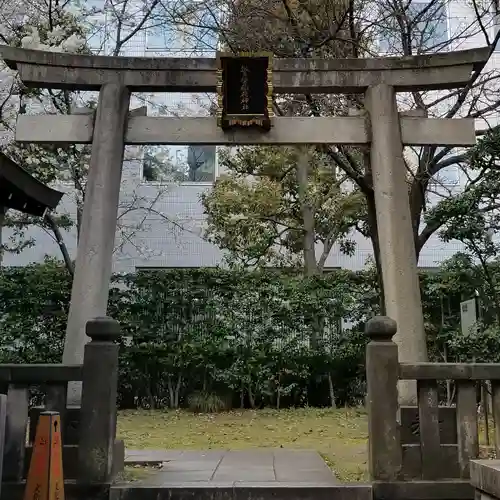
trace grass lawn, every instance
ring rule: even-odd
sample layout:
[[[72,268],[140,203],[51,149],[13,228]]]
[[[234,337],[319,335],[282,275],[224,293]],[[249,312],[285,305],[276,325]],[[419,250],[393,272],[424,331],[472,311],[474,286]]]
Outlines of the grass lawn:
[[[124,411],[119,413],[118,424],[118,438],[124,439],[126,447],[130,449],[192,449],[196,450],[219,449],[244,449],[260,447],[313,449],[319,452],[341,481],[359,481],[367,479],[367,418],[364,410],[346,409],[333,410],[327,409],[294,409],[284,410],[233,411],[219,414],[195,414],[183,411]]]

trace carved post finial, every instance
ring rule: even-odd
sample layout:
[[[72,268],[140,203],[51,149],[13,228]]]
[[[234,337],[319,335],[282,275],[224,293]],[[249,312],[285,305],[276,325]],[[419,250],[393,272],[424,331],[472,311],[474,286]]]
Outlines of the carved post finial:
[[[397,325],[396,321],[391,318],[387,316],[375,316],[366,323],[365,328],[365,333],[369,336],[371,341],[384,342],[390,342],[397,331]]]
[[[92,341],[105,342],[111,342],[119,339],[121,335],[120,324],[111,317],[104,316],[94,318],[88,321],[86,325],[86,335],[92,339]]]

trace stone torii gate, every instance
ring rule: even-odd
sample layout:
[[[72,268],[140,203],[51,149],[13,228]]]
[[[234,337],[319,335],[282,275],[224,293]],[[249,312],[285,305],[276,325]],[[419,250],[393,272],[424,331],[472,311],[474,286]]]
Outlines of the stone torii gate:
[[[92,151],[72,293],[64,358],[65,363],[81,363],[86,336],[84,328],[86,320],[106,313],[119,196],[124,145],[231,145],[254,144],[288,145],[305,144],[371,145],[371,161],[387,314],[402,325],[395,339],[399,345],[400,361],[420,361],[412,353],[426,352],[420,332],[424,329],[403,154],[403,145],[469,146],[475,144],[474,120],[470,119],[434,119],[398,113],[396,92],[435,90],[464,87],[474,71],[480,71],[488,59],[488,48],[413,57],[361,59],[278,59],[273,62],[272,92],[299,94],[365,93],[367,113],[363,116],[310,118],[282,117],[273,119],[273,127],[267,132],[249,129],[222,130],[213,118],[188,118],[133,116],[129,114],[130,92],[217,92],[216,58],[166,58],[162,59],[76,55],[28,50],[1,46],[0,55],[10,68],[17,69],[22,82],[29,87],[76,90],[99,90],[99,101],[95,115],[19,116],[15,140],[31,143],[92,143]]]

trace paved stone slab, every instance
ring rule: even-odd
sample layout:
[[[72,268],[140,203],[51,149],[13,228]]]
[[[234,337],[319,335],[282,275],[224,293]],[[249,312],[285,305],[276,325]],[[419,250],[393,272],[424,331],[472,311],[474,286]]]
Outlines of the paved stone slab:
[[[125,455],[125,465],[161,464],[167,462],[179,462],[183,463],[192,462],[209,462],[214,461],[218,464],[225,452],[223,451],[214,451],[210,450],[206,451],[180,450],[169,450],[145,449],[143,450],[126,450]]]
[[[145,482],[149,485],[158,485],[160,486],[174,482],[178,483],[181,482],[201,482],[205,483],[210,481],[213,475],[213,469],[208,471],[161,471],[152,475]]]
[[[325,479],[333,475],[332,472],[318,453],[314,451],[300,450],[297,452],[294,450],[276,450],[275,455],[274,469],[277,482],[311,482],[320,483],[325,481]]]
[[[286,487],[291,484],[298,485],[333,485],[337,483],[332,472],[317,452],[310,450],[292,450],[271,449],[190,451],[174,450],[127,450],[125,464],[143,464],[162,463],[162,468],[140,483],[143,485],[171,487],[192,484],[208,487],[234,485],[270,485]]]

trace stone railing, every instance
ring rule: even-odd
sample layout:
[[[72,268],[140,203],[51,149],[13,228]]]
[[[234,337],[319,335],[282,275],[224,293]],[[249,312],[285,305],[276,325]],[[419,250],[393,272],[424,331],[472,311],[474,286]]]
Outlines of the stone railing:
[[[23,365],[9,364],[0,365],[0,389],[7,394],[2,482],[19,483],[25,478],[29,465],[38,417],[41,411],[50,410],[60,412],[63,444],[63,466],[65,479],[75,479],[83,483],[109,483],[117,472],[123,469],[124,452],[123,443],[116,441],[116,407],[119,345],[115,342],[120,336],[119,324],[110,318],[97,318],[87,323],[86,332],[92,340],[86,345],[83,365],[48,364],[27,364]],[[77,381],[83,383],[81,408],[66,407],[68,383]],[[32,388],[39,392],[44,402],[43,406],[30,408],[30,395]]]
[[[493,500],[500,499],[500,460],[473,460],[470,467],[471,483],[475,491],[475,499],[480,500]]]
[[[400,483],[429,484],[429,498],[440,498],[430,483],[441,483],[442,491],[446,498],[472,498],[473,493],[469,481],[471,474],[471,462],[479,457],[478,390],[481,381],[491,381],[493,414],[497,413],[500,408],[500,364],[424,363],[400,363],[398,359],[398,349],[392,338],[396,332],[396,323],[388,317],[375,317],[367,323],[366,332],[370,339],[367,349],[366,365],[367,373],[367,404],[369,416],[369,462],[371,479],[385,483]],[[416,381],[417,407],[400,407],[398,401],[398,385],[400,381]],[[438,383],[445,380],[453,381],[456,388],[456,406],[439,406]],[[499,427],[498,422],[495,430],[497,454],[499,443]],[[449,488],[455,489],[456,496]]]

